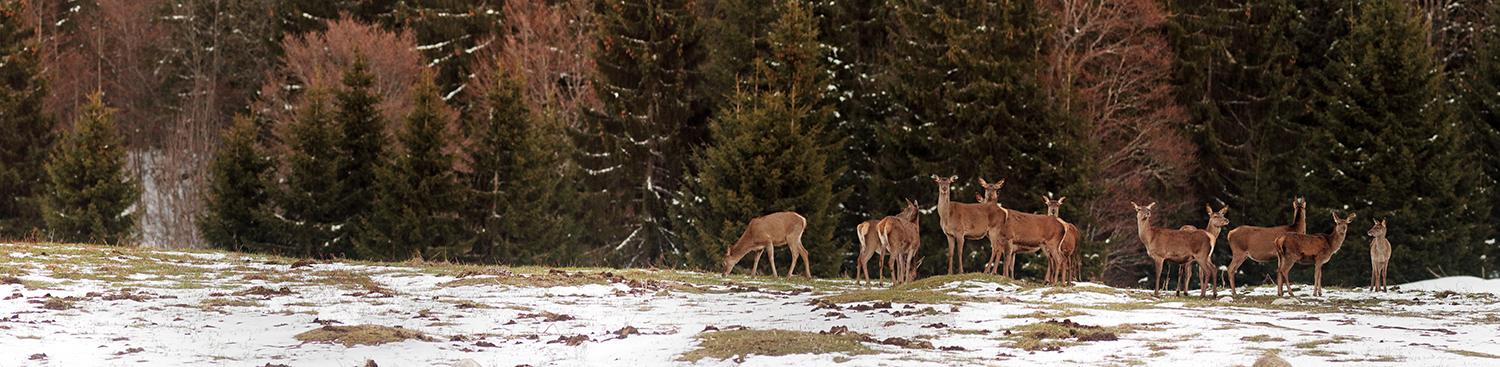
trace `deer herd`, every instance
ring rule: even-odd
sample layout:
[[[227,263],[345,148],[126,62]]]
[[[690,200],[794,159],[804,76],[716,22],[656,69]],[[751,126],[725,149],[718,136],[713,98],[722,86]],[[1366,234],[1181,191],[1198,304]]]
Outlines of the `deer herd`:
[[[950,201],[950,190],[957,177],[933,177],[939,191],[935,208],[947,246],[948,274],[963,273],[964,245],[967,240],[989,239],[991,254],[983,272],[1013,278],[1015,254],[1040,252],[1049,260],[1045,280],[1049,284],[1065,283],[1076,277],[1080,265],[1075,256],[1080,236],[1077,227],[1058,217],[1058,210],[1065,198],[1041,198],[1049,208],[1044,216],[1011,210],[998,203],[998,191],[1005,181],[990,183],[978,180],[985,191],[976,204]],[[1306,234],[1306,203],[1301,197],[1293,201],[1293,224],[1274,227],[1238,226],[1225,235],[1233,257],[1227,268],[1229,292],[1238,294],[1233,276],[1247,258],[1259,262],[1277,261],[1276,278],[1278,296],[1292,293],[1286,276],[1294,263],[1314,265],[1313,296],[1321,296],[1322,266],[1340,249],[1354,213],[1342,218],[1332,212],[1336,227],[1331,234]],[[1211,207],[1205,207],[1208,220],[1204,229],[1189,224],[1174,230],[1151,225],[1155,203],[1142,206],[1132,202],[1136,212],[1137,234],[1156,270],[1155,294],[1160,296],[1163,267],[1168,261],[1181,267],[1178,293],[1186,294],[1184,287],[1196,264],[1201,297],[1218,293],[1217,269],[1211,261],[1221,229],[1228,225],[1227,206],[1216,211]],[[908,199],[905,208],[898,214],[861,223],[855,228],[860,248],[855,279],[861,282],[870,282],[868,261],[879,254],[877,280],[883,283],[887,267],[891,268],[892,286],[913,281],[921,260],[915,258],[919,245],[919,206]],[[772,276],[779,278],[774,261],[774,247],[787,245],[792,253],[792,267],[786,274],[793,275],[799,256],[810,279],[808,252],[800,242],[807,220],[795,212],[778,212],[751,220],[742,236],[727,249],[723,261],[723,273],[726,277],[744,255],[757,250],[751,274],[757,274],[761,252],[771,259]],[[1370,245],[1372,266],[1371,291],[1385,291],[1385,272],[1392,250],[1386,238],[1386,222],[1377,220],[1368,233],[1373,239]]]

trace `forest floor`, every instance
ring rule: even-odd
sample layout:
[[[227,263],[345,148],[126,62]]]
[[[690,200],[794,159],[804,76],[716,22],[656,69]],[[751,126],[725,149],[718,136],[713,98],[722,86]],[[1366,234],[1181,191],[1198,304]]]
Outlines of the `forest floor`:
[[[763,366],[1144,365],[1247,366],[1271,352],[1297,366],[1455,366],[1500,364],[1500,281],[1457,276],[1402,285],[1390,293],[1331,287],[1315,298],[1306,284],[1277,305],[1274,286],[1245,287],[1234,297],[1221,288],[1219,297],[1152,296],[1152,291],[1081,283],[1059,288],[979,274],[931,277],[898,287],[862,285],[847,279],[777,279],[673,270],[472,266],[422,263],[321,262],[235,253],[41,244],[0,244],[0,366],[367,366],[449,366],[469,358],[483,367],[540,366]]]

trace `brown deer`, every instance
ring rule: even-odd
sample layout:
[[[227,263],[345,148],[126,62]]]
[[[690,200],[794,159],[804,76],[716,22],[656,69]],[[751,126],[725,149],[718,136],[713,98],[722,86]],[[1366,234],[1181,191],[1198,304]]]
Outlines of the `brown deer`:
[[[794,273],[798,257],[802,258],[807,276],[811,278],[808,252],[801,243],[801,237],[806,227],[806,219],[795,212],[779,212],[752,219],[747,226],[745,232],[733,246],[729,247],[723,260],[723,275],[727,276],[734,266],[743,256],[751,251],[764,250],[770,260],[773,276],[779,279],[774,260],[773,247],[787,245],[792,253],[792,262],[787,276],[791,277]],[[754,268],[758,268],[759,255],[757,255]]]
[[[1080,265],[1075,259],[1077,246],[1081,235],[1075,225],[1062,221],[1066,228],[1066,234],[1058,247],[1057,257],[1048,257],[1054,261],[1049,266],[1047,281],[1052,282],[1059,280],[1064,283],[1072,281]],[[1057,218],[1059,214],[1059,208],[1066,196],[1053,201],[1047,197],[1041,197],[1048,207],[1047,216]],[[1051,270],[1053,265],[1058,266],[1058,271]]]
[[[971,204],[950,202],[950,192],[951,184],[958,176],[938,177],[932,174],[931,179],[937,182],[939,191],[936,210],[940,218],[940,226],[946,238],[948,254],[948,274],[953,275],[955,259],[958,264],[958,274],[963,272],[963,248],[966,240],[974,239],[989,238],[993,249],[999,244],[1000,231],[1006,219],[1004,210],[993,204]],[[1004,180],[994,184],[984,183],[981,178],[981,183],[988,190],[992,186],[997,189],[1004,184]]]
[[[1028,253],[1040,250],[1049,262],[1046,282],[1056,284],[1058,278],[1054,275],[1061,271],[1064,257],[1060,253],[1061,244],[1068,236],[1068,224],[1052,215],[1038,215],[1005,209],[997,203],[999,185],[985,185],[981,178],[981,184],[985,186],[985,195],[981,197],[980,204],[994,204],[1007,214],[1006,226],[1002,232],[1007,235],[1000,240],[1004,247],[992,248],[991,260],[986,264],[986,273],[993,274],[999,269],[1000,260],[1004,259],[1006,267],[1002,272],[1003,276],[1014,278],[1012,265],[1015,253]],[[1077,227],[1072,227],[1075,232]]]
[[[1199,265],[1200,297],[1206,297],[1210,284],[1207,280],[1207,275],[1213,267],[1210,257],[1218,231],[1229,222],[1224,216],[1228,206],[1217,212],[1207,207],[1209,217],[1208,230],[1175,230],[1151,226],[1150,221],[1155,202],[1143,207],[1131,202],[1137,212],[1138,236],[1147,249],[1147,253],[1154,261],[1157,277],[1154,295],[1159,296],[1164,262],[1169,260],[1175,263],[1197,262]],[[1214,286],[1214,295],[1217,296],[1217,288]]]
[[[1386,291],[1386,270],[1391,254],[1391,246],[1386,237],[1386,220],[1374,221],[1374,226],[1366,233],[1373,238],[1370,244],[1370,251],[1372,263],[1372,270],[1371,291]]]
[[[1293,224],[1268,228],[1245,225],[1240,226],[1230,231],[1226,236],[1232,253],[1232,260],[1227,269],[1227,277],[1232,294],[1237,294],[1235,282],[1235,275],[1238,269],[1247,258],[1260,262],[1266,262],[1277,258],[1277,249],[1274,243],[1275,239],[1286,233],[1306,234],[1306,228],[1305,222],[1306,210],[1305,200],[1299,197],[1294,200],[1294,215]]]
[[[912,215],[910,220],[899,216],[889,216],[881,220],[876,227],[880,243],[891,251],[894,271],[893,285],[907,283],[913,280],[914,272],[912,261],[920,245],[918,216]],[[917,206],[914,202],[907,200],[908,206],[904,213],[908,212],[915,213]]]
[[[861,251],[858,260],[856,279],[862,279],[861,283],[869,280],[868,273],[868,261],[874,255],[880,255],[879,263],[881,267],[877,277],[883,282],[886,264],[891,253],[889,247],[880,241],[876,228],[882,220],[872,219],[859,224],[856,229],[859,238]],[[909,221],[914,221],[917,215],[917,208],[908,200],[908,207],[895,216]],[[894,263],[891,268],[895,271]]]
[[[1313,264],[1315,268],[1314,275],[1314,296],[1321,296],[1321,267],[1337,252],[1345,238],[1348,225],[1355,216],[1354,212],[1344,219],[1339,219],[1336,213],[1330,210],[1336,223],[1333,233],[1312,235],[1293,233],[1284,234],[1276,239],[1275,243],[1278,249],[1278,269],[1277,274],[1278,296],[1283,295],[1283,286],[1288,295],[1292,294],[1287,276],[1293,264]]]

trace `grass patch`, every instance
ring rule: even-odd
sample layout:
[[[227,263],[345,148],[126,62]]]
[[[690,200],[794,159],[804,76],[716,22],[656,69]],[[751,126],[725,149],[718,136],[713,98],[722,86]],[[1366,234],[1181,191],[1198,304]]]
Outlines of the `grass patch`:
[[[1250,336],[1239,338],[1243,341],[1256,342],[1258,343],[1263,342],[1282,342],[1287,341],[1283,338],[1278,337],[1274,337],[1265,334]]]
[[[1060,312],[1051,313],[1044,311],[1035,311],[1028,314],[1010,315],[1006,315],[1005,318],[1029,318],[1044,319],[1065,318],[1075,316],[1086,315],[1086,313],[1074,310],[1064,310]]]
[[[933,304],[958,304],[966,302],[978,301],[974,297],[955,295],[939,290],[908,290],[886,289],[875,289],[871,290],[855,290],[820,298],[834,304],[861,302],[879,302]]]
[[[1120,335],[1151,328],[1145,325],[1127,324],[1105,327],[1078,324],[1068,320],[1059,321],[1050,320],[1043,322],[1024,325],[1009,329],[1005,339],[1009,339],[1009,343],[1005,346],[1031,351],[1041,350],[1052,351],[1057,351],[1064,347],[1082,344],[1086,342],[1118,340]]]
[[[396,295],[400,293],[386,288],[372,279],[368,273],[360,272],[349,270],[326,270],[314,272],[312,282],[320,284],[333,285],[348,289],[361,290],[372,293],[380,293],[390,295]]]
[[[424,341],[436,341],[438,340],[418,331],[400,328],[366,324],[354,326],[340,326],[330,325],[296,335],[295,339],[304,342],[319,342],[338,343],[350,347],[357,345],[376,345],[413,339]]]
[[[1071,307],[1101,310],[1116,311],[1131,311],[1152,309],[1156,309],[1157,305],[1155,303],[1147,302],[1118,302],[1114,303],[1105,303],[1086,305],[1074,305]]]
[[[209,299],[202,300],[202,306],[215,308],[228,306],[245,307],[256,307],[263,306],[263,304],[253,301],[221,298],[213,298]]]
[[[985,335],[991,333],[991,331],[987,330],[960,329],[959,329],[952,329],[948,332],[952,334],[965,335]]]
[[[1471,357],[1476,357],[1494,359],[1500,359],[1500,355],[1495,355],[1486,353],[1463,350],[1455,349],[1438,349],[1451,353]]]
[[[699,334],[699,349],[687,352],[677,360],[695,362],[706,357],[725,359],[754,355],[777,356],[795,354],[810,354],[843,353],[850,355],[872,354],[877,352],[861,343],[867,337],[853,333],[839,335],[783,330],[728,330]]]

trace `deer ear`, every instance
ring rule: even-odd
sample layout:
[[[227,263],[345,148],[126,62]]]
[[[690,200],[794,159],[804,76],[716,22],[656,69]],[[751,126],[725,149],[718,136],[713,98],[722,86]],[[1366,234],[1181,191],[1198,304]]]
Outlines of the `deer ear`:
[[[1139,205],[1132,201],[1130,202],[1138,211],[1141,207]]]
[[[1062,197],[1061,197],[1056,201],[1058,201],[1060,205],[1064,199],[1065,200],[1066,197],[1064,196]]]
[[[1152,209],[1156,203],[1157,202],[1152,202],[1152,203],[1147,205],[1146,208],[1148,209]]]
[[[938,178],[935,174],[931,174],[933,175],[930,175],[930,178],[934,180],[937,180]]]
[[[956,181],[958,178],[958,176],[956,175],[954,175],[950,177],[950,180],[952,180]]]
[[[1228,212],[1226,211],[1230,208],[1227,205],[1219,211],[1220,216],[1221,215],[1223,215]]]
[[[997,185],[997,189],[1005,183],[1005,179],[1003,179],[994,184]]]
[[[982,178],[979,178],[979,181],[982,186],[987,185],[986,181]]]

